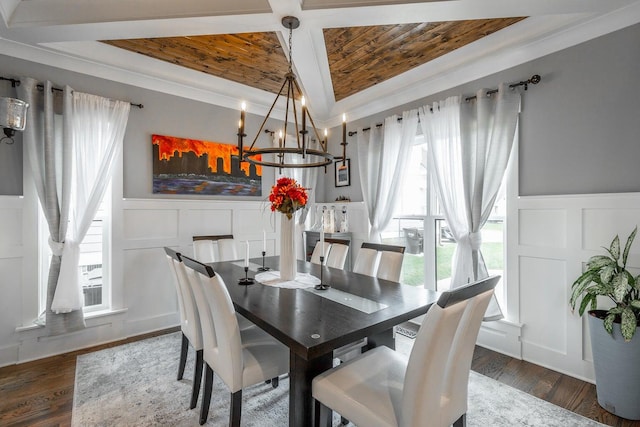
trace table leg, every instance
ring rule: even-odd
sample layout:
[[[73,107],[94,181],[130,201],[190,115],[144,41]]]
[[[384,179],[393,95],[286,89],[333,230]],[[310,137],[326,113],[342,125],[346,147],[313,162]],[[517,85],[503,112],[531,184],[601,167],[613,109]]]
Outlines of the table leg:
[[[312,394],[312,381],[315,376],[331,368],[333,361],[332,353],[311,360],[307,360],[290,351],[290,373],[289,408],[289,427],[307,427],[315,425],[313,416],[319,416],[319,414],[314,414],[314,406]]]
[[[369,336],[367,340],[368,342],[367,346],[367,350],[383,345],[395,350],[395,340],[393,336],[393,328],[374,335]]]

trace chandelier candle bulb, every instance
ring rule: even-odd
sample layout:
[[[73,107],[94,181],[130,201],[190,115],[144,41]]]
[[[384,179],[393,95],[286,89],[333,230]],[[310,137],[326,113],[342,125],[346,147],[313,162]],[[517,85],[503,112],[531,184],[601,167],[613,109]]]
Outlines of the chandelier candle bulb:
[[[342,118],[343,118],[342,127],[342,142],[345,143],[346,141],[346,115],[344,112]]]
[[[245,119],[246,103],[242,101],[241,108],[238,135],[238,155],[241,163],[243,160],[243,143],[244,131]]]
[[[303,139],[304,137],[304,133],[306,133],[306,106],[305,99],[304,95],[301,99],[302,111],[302,127]],[[303,141],[303,146],[304,144],[304,139]]]
[[[266,252],[266,231],[263,230],[263,252],[267,253]]]
[[[247,239],[246,243],[246,247],[245,258],[244,267],[249,267],[249,242]]]

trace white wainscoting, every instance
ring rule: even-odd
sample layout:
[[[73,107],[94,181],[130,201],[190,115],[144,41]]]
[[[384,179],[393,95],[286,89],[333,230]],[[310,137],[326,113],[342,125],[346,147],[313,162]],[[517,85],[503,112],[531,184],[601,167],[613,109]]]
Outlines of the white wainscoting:
[[[259,257],[262,249],[262,230],[266,231],[268,255],[275,253],[278,246],[278,222],[263,201],[226,201],[167,199],[126,199],[115,202],[113,253],[113,302],[118,314],[88,320],[88,330],[55,338],[38,337],[37,329],[18,332],[15,328],[27,325],[37,312],[37,273],[31,267],[36,259],[36,204],[20,197],[1,197],[0,202],[0,297],[0,366],[16,363],[177,325],[178,318],[175,294],[162,248],[168,245],[188,255],[192,254],[192,236],[196,234],[234,234],[242,254],[244,241],[249,241],[251,257]],[[479,344],[591,382],[594,378],[589,339],[585,320],[572,313],[569,306],[569,288],[590,256],[601,253],[617,232],[623,242],[636,224],[640,223],[640,193],[537,197],[520,197],[508,226],[508,320],[484,324],[479,339]],[[348,203],[350,229],[356,250],[369,237],[364,203]],[[640,269],[640,240],[632,248],[628,264]],[[343,203],[326,203],[338,207]]]
[[[510,219],[517,221],[516,232],[508,236],[508,251],[515,251],[516,262],[509,263],[507,271],[509,292],[513,292],[520,297],[509,308],[510,321],[521,324],[521,352],[523,359],[588,381],[594,382],[594,373],[586,320],[571,312],[569,304],[571,285],[582,271],[584,263],[593,255],[603,253],[603,246],[608,247],[615,234],[619,234],[622,244],[636,225],[640,223],[640,194],[635,193],[609,194],[522,197],[518,199],[517,217]],[[640,267],[640,240],[632,247],[629,259],[629,267]],[[507,341],[494,340],[490,347],[509,353]]]
[[[244,257],[246,240],[250,243],[250,257],[260,257],[263,245],[263,230],[266,234],[268,255],[274,254],[278,247],[274,216],[263,201],[223,201],[126,199],[122,201],[123,221],[123,233],[116,246],[120,246],[123,259],[122,277],[124,294],[123,307],[129,309],[125,328],[128,336],[172,326],[178,325],[178,311],[175,291],[164,255],[164,246],[169,246],[189,256],[193,256],[192,236],[199,235],[233,234],[239,254]]]
[[[264,201],[228,201],[169,199],[120,199],[113,201],[114,219],[111,263],[112,271],[112,306],[114,313],[87,319],[87,329],[54,337],[43,337],[42,329],[32,324],[38,313],[37,268],[37,201],[32,193],[27,197],[0,197],[0,316],[0,366],[23,362],[179,325],[179,321],[175,290],[162,247],[169,246],[188,255],[193,255],[192,236],[199,234],[233,234],[237,241],[238,253],[245,255],[245,241],[249,241],[251,257],[260,257],[263,245],[263,229],[266,234],[268,255],[275,254],[279,244],[275,216]]]

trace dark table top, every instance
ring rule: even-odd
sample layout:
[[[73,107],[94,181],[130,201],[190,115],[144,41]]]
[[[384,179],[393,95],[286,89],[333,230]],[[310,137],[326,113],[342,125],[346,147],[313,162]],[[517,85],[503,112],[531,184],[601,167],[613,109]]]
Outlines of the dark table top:
[[[438,293],[424,288],[404,285],[351,272],[325,267],[323,273],[323,282],[339,290],[387,305],[387,307],[369,314],[302,289],[287,289],[258,283],[247,286],[239,285],[238,280],[246,274],[238,262],[221,262],[211,264],[215,272],[222,277],[229,291],[237,312],[253,322],[287,346],[295,353],[307,361],[328,353],[341,346],[390,329],[398,324],[426,313],[431,304],[437,301]],[[298,272],[306,272],[320,278],[320,266],[303,261],[298,261]],[[278,271],[278,257],[266,257],[265,265]],[[262,265],[262,258],[250,260],[254,264]],[[249,271],[249,277],[254,277],[257,272]]]

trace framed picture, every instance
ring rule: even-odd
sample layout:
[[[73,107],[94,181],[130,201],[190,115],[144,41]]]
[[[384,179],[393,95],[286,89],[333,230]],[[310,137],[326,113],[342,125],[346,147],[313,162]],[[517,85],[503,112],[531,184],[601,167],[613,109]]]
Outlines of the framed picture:
[[[350,159],[346,159],[344,166],[342,161],[338,161],[334,163],[335,171],[335,186],[337,187],[350,186]]]
[[[236,145],[153,134],[152,138],[153,154],[153,193],[234,196],[262,196],[262,167],[240,161]]]

